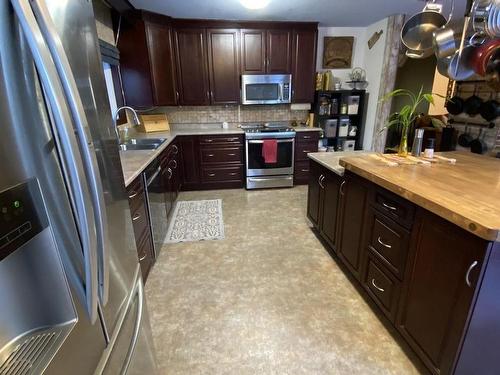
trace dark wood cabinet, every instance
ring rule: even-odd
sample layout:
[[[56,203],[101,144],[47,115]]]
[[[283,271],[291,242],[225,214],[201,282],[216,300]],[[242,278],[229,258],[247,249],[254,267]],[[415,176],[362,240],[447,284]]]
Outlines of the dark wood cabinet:
[[[467,321],[480,275],[488,244],[487,242],[420,208],[417,214],[411,241],[410,254],[397,323],[397,328],[434,374],[447,374],[452,372],[454,362]]]
[[[359,279],[362,257],[365,247],[364,239],[365,219],[368,207],[370,187],[365,181],[350,173],[346,173],[344,177],[344,183],[341,190],[341,212],[339,226],[339,233],[340,233],[337,250],[339,256],[354,275]]]
[[[143,177],[140,175],[127,187],[127,191],[135,240],[137,248],[138,258],[141,268],[142,276],[145,283],[151,268],[154,263],[154,255],[151,229],[149,225],[147,202],[145,193]]]
[[[208,53],[209,78],[210,86],[210,100],[211,104],[237,104],[240,99],[239,58],[239,29],[207,29]]]
[[[179,93],[179,104],[184,105],[206,105],[210,104],[210,99],[207,60],[206,41],[206,33],[205,29],[193,28],[179,28],[175,32],[177,78]]]
[[[241,74],[266,74],[266,31],[261,29],[241,29]]]
[[[200,183],[199,165],[198,148],[198,144],[196,136],[180,136],[178,144],[180,148],[182,161],[181,165],[182,175],[182,187],[187,190],[195,189]]]
[[[172,27],[146,22],[146,32],[150,64],[154,104],[158,106],[177,105],[177,92],[175,79],[176,77],[175,70],[173,42],[173,36]]]
[[[342,177],[327,169],[312,160],[310,163],[307,215],[310,220],[323,238],[334,251],[337,244],[337,226],[339,210],[340,192],[341,186],[343,181]]]
[[[295,103],[312,103],[314,100],[315,85],[314,76],[316,69],[316,56],[317,34],[317,30],[294,30],[293,35],[292,60],[292,101]]]
[[[304,131],[302,132],[297,132],[295,139],[294,170],[294,185],[309,184],[309,161],[307,154],[311,152],[317,152],[318,149],[319,131]]]
[[[120,51],[120,70],[126,104],[136,107],[145,107],[177,104],[176,96],[175,69],[173,55],[172,32],[170,24],[170,18],[142,11],[134,11],[123,17],[120,35],[117,46]]]
[[[343,182],[343,178],[332,172],[328,171],[328,173],[325,173],[325,177],[322,182],[324,192],[322,206],[323,210],[322,210],[320,230],[323,236],[333,249],[336,249],[337,239],[337,224],[339,211],[338,210],[340,198],[340,194]]]
[[[266,53],[267,57],[266,62],[266,72],[269,74],[291,74],[291,58],[292,36],[292,31],[290,30],[276,29],[278,30],[267,30],[266,37]]]

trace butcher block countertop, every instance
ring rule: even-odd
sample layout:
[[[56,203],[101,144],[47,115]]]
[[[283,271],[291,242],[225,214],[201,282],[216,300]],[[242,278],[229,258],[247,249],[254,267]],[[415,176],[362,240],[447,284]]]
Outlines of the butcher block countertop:
[[[430,165],[406,165],[390,166],[375,157],[364,155],[340,158],[340,163],[344,168],[430,211],[468,231],[484,239],[492,241],[500,241],[500,159],[478,155],[467,152],[448,152],[439,154],[445,157],[457,159],[455,164],[443,163],[434,163]]]

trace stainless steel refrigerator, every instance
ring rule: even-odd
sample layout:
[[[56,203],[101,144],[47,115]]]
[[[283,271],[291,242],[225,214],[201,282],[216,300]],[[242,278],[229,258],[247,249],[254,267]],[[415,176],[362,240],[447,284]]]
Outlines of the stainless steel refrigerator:
[[[129,208],[105,83],[92,5],[89,0],[1,0],[0,5],[0,334],[0,374],[155,374],[156,364]]]

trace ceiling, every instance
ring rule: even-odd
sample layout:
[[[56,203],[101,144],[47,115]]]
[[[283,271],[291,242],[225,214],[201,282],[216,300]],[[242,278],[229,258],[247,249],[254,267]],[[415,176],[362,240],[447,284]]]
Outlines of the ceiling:
[[[422,10],[425,3],[421,0],[271,0],[266,8],[258,10],[249,10],[242,6],[239,0],[129,0],[134,7],[168,15],[177,18],[189,18],[239,20],[302,21],[319,21],[321,26],[367,26],[392,14],[400,13],[411,14]],[[454,18],[463,16],[466,0],[454,0],[457,2]],[[451,0],[442,0],[448,3],[443,14],[449,14]]]

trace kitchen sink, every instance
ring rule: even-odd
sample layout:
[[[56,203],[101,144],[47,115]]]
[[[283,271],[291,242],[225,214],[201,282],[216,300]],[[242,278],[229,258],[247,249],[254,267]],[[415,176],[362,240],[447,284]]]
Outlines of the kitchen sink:
[[[153,150],[157,149],[160,145],[166,141],[166,138],[146,138],[138,139],[132,138],[134,139],[130,139],[124,143],[120,144],[120,150],[124,151],[137,150]]]

